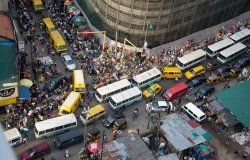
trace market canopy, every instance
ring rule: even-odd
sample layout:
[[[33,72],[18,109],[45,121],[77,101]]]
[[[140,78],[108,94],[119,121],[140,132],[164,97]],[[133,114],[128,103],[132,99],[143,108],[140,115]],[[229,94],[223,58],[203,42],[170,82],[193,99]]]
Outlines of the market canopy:
[[[30,87],[34,84],[33,83],[30,79],[21,79],[19,85]]]
[[[70,4],[72,5],[68,5],[66,8],[68,13],[70,13],[76,15],[80,14],[80,10],[74,5]]]
[[[78,27],[86,23],[85,18],[82,16],[77,15],[75,16],[71,19],[71,20],[74,25],[74,26]]]
[[[249,107],[250,101],[250,80],[248,80],[244,82],[230,88],[217,93],[215,95],[220,102],[241,122],[245,127],[249,127],[250,125],[250,111]]]
[[[79,33],[79,36],[85,38],[89,38],[93,36],[93,34],[91,30],[89,29],[85,29],[84,31]]]

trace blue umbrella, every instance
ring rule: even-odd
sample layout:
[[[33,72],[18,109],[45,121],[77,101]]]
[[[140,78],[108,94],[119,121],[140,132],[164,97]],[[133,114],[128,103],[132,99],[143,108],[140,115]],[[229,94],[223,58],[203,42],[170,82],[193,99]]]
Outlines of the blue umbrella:
[[[84,22],[86,22],[84,17],[78,15],[76,16],[75,16],[71,19],[73,23],[76,27],[78,27],[84,24],[86,23]]]
[[[20,85],[19,88],[19,98],[22,99],[29,99],[31,95],[29,89],[29,87]]]

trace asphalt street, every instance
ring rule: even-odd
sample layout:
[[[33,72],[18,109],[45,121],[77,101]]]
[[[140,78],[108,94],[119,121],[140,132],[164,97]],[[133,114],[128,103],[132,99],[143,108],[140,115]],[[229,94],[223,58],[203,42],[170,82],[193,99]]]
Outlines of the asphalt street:
[[[124,130],[121,136],[128,134],[128,131],[139,129],[141,134],[142,133],[149,131],[148,126],[148,114],[146,110],[145,111],[146,100],[142,99],[141,101],[130,106],[121,111],[125,114],[126,119],[128,122],[128,129]],[[42,139],[36,140],[34,136],[32,129],[28,138],[28,142],[16,148],[15,149],[17,155],[26,150],[30,147],[43,142],[47,142],[51,145],[52,153],[56,159],[61,160],[68,159],[73,160],[77,160],[78,154],[82,147],[83,147],[83,143],[73,146],[68,148],[69,152],[72,155],[68,158],[65,158],[64,155],[65,150],[59,150],[54,147],[53,142],[53,137]],[[108,103],[103,103],[106,109],[107,113],[105,117],[100,119],[89,125],[87,125],[87,130],[94,126],[96,126],[101,132],[102,134],[105,129],[108,139],[112,139],[112,129],[105,128],[102,123],[102,120],[114,112],[109,106]],[[164,88],[168,88],[180,82],[185,82],[187,79],[183,76],[177,83],[174,79],[162,80],[158,83]],[[55,55],[54,59],[56,62],[58,67],[63,75],[71,75],[71,72],[65,72],[64,68],[64,64],[62,62],[60,55]],[[39,48],[41,56],[47,55],[47,52],[41,52],[41,48],[45,48],[45,45],[41,45],[37,40],[34,41]],[[185,104],[190,101],[194,101],[194,95],[189,97],[189,100],[182,98],[181,104],[177,106],[179,107],[183,104]],[[135,108],[139,108],[139,115],[137,120],[133,120],[132,116]],[[216,92],[223,89],[225,83],[219,83],[216,87]],[[81,129],[81,130],[84,135],[85,126],[79,122],[77,128]],[[26,50],[28,51],[29,57],[31,52],[30,49],[30,42],[27,43]],[[91,77],[85,72],[85,79],[88,84]],[[90,106],[94,106],[99,103],[93,99]],[[229,82],[230,86],[234,85],[236,81],[235,78]],[[41,20],[41,14],[37,14],[33,17]],[[156,100],[163,100],[160,95],[156,95]],[[161,113],[162,120],[167,113]],[[50,159],[51,155],[47,155],[44,159]],[[205,62],[200,65],[205,66],[208,61],[207,59]],[[77,113],[81,113],[81,108],[78,108]],[[81,69],[78,63],[77,65],[77,69]],[[210,72],[206,72],[206,76],[209,76]],[[214,97],[213,95],[208,99],[213,99]],[[154,125],[151,122],[149,128]],[[196,87],[192,93],[194,93],[197,89]]]

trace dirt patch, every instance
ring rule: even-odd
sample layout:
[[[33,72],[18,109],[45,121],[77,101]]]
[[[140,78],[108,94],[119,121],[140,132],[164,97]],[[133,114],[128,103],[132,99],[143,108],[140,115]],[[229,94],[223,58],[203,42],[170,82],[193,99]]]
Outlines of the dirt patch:
[[[209,124],[205,124],[204,126],[203,124],[203,128],[209,132],[212,136],[213,137],[211,141],[209,142],[211,146],[215,151],[216,155],[215,156],[215,160],[243,160],[242,156],[244,155],[243,148],[243,147],[238,144],[238,143],[227,137],[222,135],[220,135],[213,130]],[[238,150],[239,153],[237,154],[233,152],[237,150]],[[249,155],[245,160],[250,160],[250,159]]]

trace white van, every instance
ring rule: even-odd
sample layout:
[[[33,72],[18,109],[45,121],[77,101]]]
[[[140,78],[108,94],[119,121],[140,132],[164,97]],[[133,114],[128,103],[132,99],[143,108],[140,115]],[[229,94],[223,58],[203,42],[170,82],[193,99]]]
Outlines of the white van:
[[[189,115],[199,122],[200,122],[206,118],[206,117],[205,113],[201,111],[198,107],[193,104],[193,103],[190,102],[188,103],[187,104],[182,106],[182,109]]]
[[[15,147],[21,144],[22,144],[23,140],[21,135],[17,128],[12,128],[12,129],[5,131],[4,134],[6,138],[10,145]]]

